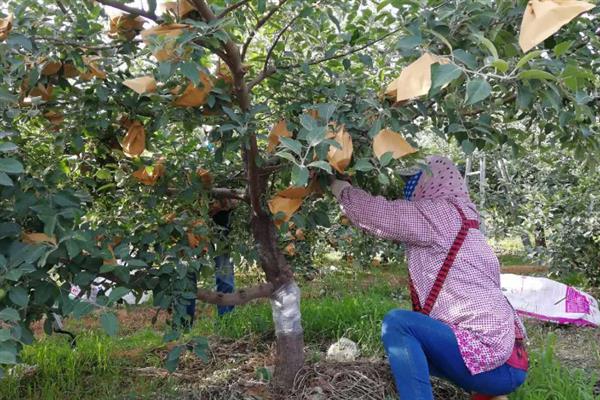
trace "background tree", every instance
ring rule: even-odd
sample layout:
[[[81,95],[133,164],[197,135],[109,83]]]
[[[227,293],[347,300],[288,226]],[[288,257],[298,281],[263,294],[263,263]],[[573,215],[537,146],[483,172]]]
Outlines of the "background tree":
[[[1,278],[8,291],[0,316],[3,321],[0,363],[15,363],[18,348],[29,340],[28,323],[53,309],[63,315],[88,313],[86,304],[66,297],[70,281],[86,288],[99,275],[118,283],[111,296],[99,299],[106,306],[130,289],[152,291],[155,306],[175,309],[175,320],[183,318],[185,303],[195,297],[216,304],[241,304],[259,297],[271,297],[276,329],[278,356],[275,378],[279,385],[289,384],[303,361],[298,289],[288,260],[280,249],[290,243],[284,238],[291,223],[277,211],[279,203],[303,207],[293,215],[294,229],[313,230],[330,225],[328,199],[319,195],[323,174],[332,173],[329,153],[340,149],[331,134],[348,132],[354,144],[353,164],[346,170],[358,183],[378,193],[392,195],[401,189],[394,168],[419,159],[422,153],[395,162],[391,154],[373,157],[372,140],[383,129],[389,127],[415,143],[426,128],[446,140],[457,139],[465,153],[506,145],[516,157],[542,142],[570,148],[578,159],[590,161],[598,151],[598,65],[594,64],[599,40],[595,32],[597,8],[569,24],[525,55],[518,46],[518,32],[526,1],[413,2],[399,1],[218,1],[190,0],[159,7],[151,0],[143,10],[112,0],[89,1],[8,1],[0,28],[0,97],[5,150],[16,153],[2,159],[0,180],[4,205],[0,252],[6,260]],[[225,252],[228,243],[206,246],[216,236],[208,214],[213,199],[235,199],[243,202],[234,215],[249,226],[233,250],[235,257],[258,263],[265,274],[265,283],[229,295],[194,288],[186,277],[189,271],[205,272],[215,255]],[[411,102],[384,98],[383,91],[403,68],[426,53],[435,54],[437,62],[421,70],[431,72],[431,87]],[[281,189],[304,186],[302,200],[281,196]],[[108,332],[115,332],[116,318],[108,310],[101,319]],[[125,15],[109,20],[102,5],[120,10]],[[177,346],[168,358],[173,367],[185,346]],[[196,339],[194,349],[201,355],[205,344]],[[285,121],[274,134],[268,134],[278,121]],[[286,200],[267,203],[277,193]],[[179,338],[177,328],[165,338]]]

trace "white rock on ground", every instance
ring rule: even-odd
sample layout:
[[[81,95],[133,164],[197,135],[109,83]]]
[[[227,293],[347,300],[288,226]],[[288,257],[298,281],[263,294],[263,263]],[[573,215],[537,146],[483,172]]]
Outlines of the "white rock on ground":
[[[344,362],[355,361],[359,354],[359,350],[358,345],[354,342],[346,338],[340,338],[338,341],[330,346],[327,352],[326,359],[328,361]]]

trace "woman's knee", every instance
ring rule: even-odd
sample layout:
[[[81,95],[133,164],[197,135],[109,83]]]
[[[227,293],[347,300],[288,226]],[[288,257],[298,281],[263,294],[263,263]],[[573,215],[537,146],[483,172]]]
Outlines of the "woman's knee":
[[[382,333],[381,331],[382,338],[389,334],[393,334],[395,335],[400,334],[407,333],[410,326],[414,324],[412,322],[414,319],[414,312],[407,310],[400,309],[396,309],[388,312],[384,317],[382,323]]]

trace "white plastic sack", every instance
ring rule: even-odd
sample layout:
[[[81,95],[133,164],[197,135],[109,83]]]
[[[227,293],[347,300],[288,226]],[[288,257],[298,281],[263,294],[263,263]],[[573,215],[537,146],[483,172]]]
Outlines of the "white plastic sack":
[[[536,319],[564,324],[573,324],[579,326],[589,326],[596,327],[600,326],[600,312],[597,300],[590,295],[565,284],[545,278],[507,274],[501,274],[501,287],[506,297],[518,314]]]
[[[103,278],[96,278],[91,286],[89,297],[85,294],[80,297],[80,300],[89,302],[95,304],[98,293],[102,290],[104,291],[106,296],[110,295],[112,288],[110,287],[111,281]],[[139,301],[136,301],[136,297],[134,293],[130,292],[122,297],[122,300],[129,305],[142,304],[149,300],[150,296],[149,292],[144,292]],[[80,287],[75,285],[71,285],[70,298],[73,299],[79,295],[81,291]]]

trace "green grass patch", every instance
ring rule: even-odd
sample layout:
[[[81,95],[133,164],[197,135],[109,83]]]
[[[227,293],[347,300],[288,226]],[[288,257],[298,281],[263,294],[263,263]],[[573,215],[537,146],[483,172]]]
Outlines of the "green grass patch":
[[[600,395],[594,393],[594,387],[596,380],[596,376],[591,376],[581,369],[577,368],[567,368],[561,365],[561,364],[554,354],[555,336],[549,333],[544,347],[531,352],[530,357],[531,368],[530,368],[526,382],[516,392],[508,397],[512,400],[594,400],[600,399]]]

